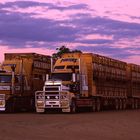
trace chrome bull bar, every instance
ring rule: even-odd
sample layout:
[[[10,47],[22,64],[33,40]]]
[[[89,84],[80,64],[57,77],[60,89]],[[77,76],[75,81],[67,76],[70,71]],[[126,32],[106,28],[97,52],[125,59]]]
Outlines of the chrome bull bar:
[[[36,91],[35,94],[35,107],[38,108],[62,108],[62,101],[63,103],[63,104],[67,102],[69,102],[70,97],[69,96],[68,91]],[[67,107],[70,105],[66,105]]]

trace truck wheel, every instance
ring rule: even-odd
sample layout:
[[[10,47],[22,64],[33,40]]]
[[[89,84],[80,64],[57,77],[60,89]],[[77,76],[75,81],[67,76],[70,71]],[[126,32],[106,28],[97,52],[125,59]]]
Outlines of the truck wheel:
[[[122,99],[120,99],[119,102],[119,109],[122,110],[123,106]]]
[[[96,104],[96,110],[98,113],[101,109],[101,103],[100,99],[97,99]]]
[[[72,100],[70,108],[70,113],[76,113],[76,111],[77,109],[75,100]]]
[[[135,109],[138,109],[138,100],[136,98],[135,103]]]
[[[115,109],[118,110],[119,108],[119,102],[117,98],[115,101]]]
[[[123,110],[127,109],[126,108],[126,100],[124,98],[123,103]]]
[[[35,111],[35,99],[30,99],[30,107],[29,111]]]
[[[10,102],[6,105],[6,112],[9,113],[14,113],[15,111],[14,103]]]
[[[135,109],[135,102],[133,98],[131,104],[131,109]]]
[[[92,102],[92,104],[91,111],[94,112],[96,111],[96,103],[94,99]]]

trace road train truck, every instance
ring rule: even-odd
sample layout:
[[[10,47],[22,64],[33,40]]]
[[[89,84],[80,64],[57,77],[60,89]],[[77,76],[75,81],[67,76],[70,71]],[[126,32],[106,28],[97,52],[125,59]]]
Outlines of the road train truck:
[[[140,100],[140,66],[133,64],[128,64],[124,62],[107,57],[96,54],[88,53],[67,53],[63,54],[61,58],[58,58],[54,65],[53,70],[50,76],[47,76],[46,81],[43,88],[43,91],[36,91],[35,98],[36,112],[44,112],[48,109],[60,109],[64,112],[76,112],[80,108],[89,108],[93,111],[99,111],[104,108],[113,108],[117,110],[121,109],[125,109],[128,107],[134,108],[138,108]]]
[[[0,72],[0,111],[14,112],[15,111],[26,110],[33,109],[34,105],[34,94],[36,90],[41,90],[44,84],[46,75],[50,73],[51,64],[50,57],[48,56],[42,55],[35,53],[5,53],[5,58],[3,64],[1,65]]]

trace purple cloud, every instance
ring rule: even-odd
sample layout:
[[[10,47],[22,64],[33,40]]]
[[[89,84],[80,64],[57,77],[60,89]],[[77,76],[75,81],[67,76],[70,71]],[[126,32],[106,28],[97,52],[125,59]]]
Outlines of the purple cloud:
[[[86,12],[79,13],[79,11],[75,12],[75,10],[92,11],[86,4],[74,4],[65,6],[59,5],[52,3],[48,3],[28,1],[16,1],[14,2],[9,2],[4,4],[0,4],[0,38],[1,42],[0,44],[9,46],[9,48],[24,48],[28,45],[33,48],[44,47],[52,49],[55,49],[57,45],[62,43],[71,44],[77,49],[93,52],[108,54],[108,55],[113,56],[117,58],[125,58],[134,55],[136,55],[135,51],[140,51],[140,49],[136,46],[140,44],[138,41],[134,42],[133,47],[126,45],[126,40],[138,38],[140,37],[140,23],[133,23],[115,20],[105,17],[96,16],[90,13]],[[17,11],[14,11],[15,5],[17,9],[20,8],[24,9],[24,8],[40,6],[38,7],[47,7],[46,14],[50,10],[54,9],[60,12],[65,12],[68,10],[74,10],[75,13],[68,15],[67,19],[60,20],[55,18],[50,18],[46,17],[44,18],[38,17],[40,18],[35,18],[36,13],[33,10],[29,13]],[[86,37],[92,34],[97,34],[101,37],[97,38],[91,38],[89,39]],[[103,36],[112,36],[112,38],[103,38]],[[125,41],[125,43],[121,42],[120,44],[121,39]],[[125,46],[120,48],[119,44]],[[10,12],[7,8],[11,8]],[[44,42],[41,45],[40,42]],[[51,46],[52,43],[52,48]]]

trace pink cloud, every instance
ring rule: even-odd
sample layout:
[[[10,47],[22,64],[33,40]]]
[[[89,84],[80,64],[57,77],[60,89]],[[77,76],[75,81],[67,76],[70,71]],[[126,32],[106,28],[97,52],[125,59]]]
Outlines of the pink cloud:
[[[131,16],[140,17],[140,4],[139,0],[135,0],[135,2],[131,0],[121,1],[123,0],[95,0],[97,1],[89,0],[68,0],[70,1],[65,0],[59,1],[61,0],[31,0],[31,1],[48,3],[52,3],[56,5],[57,6],[63,6],[65,7],[70,6],[76,4],[87,4],[89,7],[89,9],[84,11],[80,9],[68,9],[63,11],[63,10],[53,8],[48,9],[47,6],[36,6],[20,8],[18,6],[14,6],[11,8],[2,8],[9,11],[9,13],[20,13],[24,14],[24,13],[28,14],[33,13],[35,14],[29,16],[36,18],[43,18],[43,19],[47,18],[49,19],[62,21],[65,20],[70,20],[73,15],[77,14],[81,14],[86,13],[90,14],[95,17],[108,17],[108,19],[115,19],[115,21],[120,21],[133,22],[140,23],[140,18],[132,19]],[[125,39],[122,35],[122,39],[120,39],[121,37],[116,41],[112,42],[115,44],[106,44],[106,46],[109,45],[113,48],[128,48],[128,52],[132,53],[135,56],[129,56],[129,58],[123,60],[126,61],[136,63],[140,63],[140,58],[138,54],[140,50],[136,49],[132,50],[134,49],[129,50],[130,47],[138,48],[139,46],[139,41],[140,37],[136,36],[132,36],[131,39],[126,37]],[[84,47],[83,46],[93,47],[99,44],[91,43],[92,44],[81,43],[80,40],[94,40],[103,39],[112,40],[114,36],[112,34],[110,35],[105,35],[100,32],[100,34],[96,33],[90,33],[86,35],[84,34],[79,34],[79,38],[76,39],[80,42],[75,43],[68,41],[70,42],[63,43],[67,46],[71,48],[75,48],[78,46]],[[1,49],[0,54],[0,61],[3,60],[3,54],[7,52],[35,52],[43,54],[50,54],[50,55],[56,50],[51,50],[43,48],[32,48],[33,46],[32,47],[29,42],[29,45],[24,46],[27,48],[17,49],[12,49],[8,46],[0,46]],[[75,25],[70,22],[71,23],[65,22],[60,23],[60,27],[64,27],[67,26],[75,28]],[[0,1],[0,3],[11,2],[13,2],[13,0],[2,0],[4,1]],[[84,25],[88,27],[88,24]],[[22,1],[20,0],[14,0],[17,1]],[[43,42],[39,45],[41,46]],[[133,28],[130,30],[134,30]],[[115,52],[118,53],[119,55],[119,52]],[[51,43],[50,46],[52,46]]]

